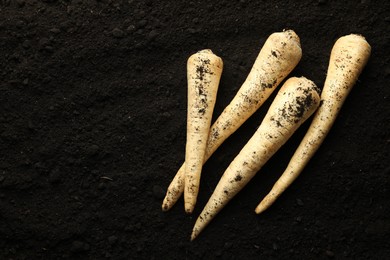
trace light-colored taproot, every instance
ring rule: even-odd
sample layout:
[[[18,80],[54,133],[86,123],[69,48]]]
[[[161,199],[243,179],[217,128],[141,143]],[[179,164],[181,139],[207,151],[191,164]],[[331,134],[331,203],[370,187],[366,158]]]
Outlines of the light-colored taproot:
[[[185,170],[185,187],[184,192],[185,212],[192,213],[196,203],[199,187],[200,179],[204,158],[208,136],[210,129],[212,117],[217,96],[218,88],[223,68],[223,62],[221,58],[216,56],[211,50],[207,49],[198,52],[190,56],[187,62],[188,99],[187,116],[187,135],[185,161],[187,162]]]

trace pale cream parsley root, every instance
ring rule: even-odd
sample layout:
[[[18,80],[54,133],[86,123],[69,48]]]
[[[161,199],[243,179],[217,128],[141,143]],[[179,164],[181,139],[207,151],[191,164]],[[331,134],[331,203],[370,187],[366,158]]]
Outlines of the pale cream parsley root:
[[[321,106],[315,114],[307,132],[299,146],[290,161],[286,169],[271,190],[255,209],[255,213],[259,214],[264,211],[273,204],[276,200],[291,184],[299,175],[321,145],[331,128],[346,98],[355,84],[361,72],[365,66],[370,56],[371,48],[365,38],[359,35],[352,34],[342,37],[336,41],[331,53],[327,75],[321,95]]]
[[[296,66],[300,61],[302,54],[299,38],[295,32],[291,30],[284,30],[286,31],[274,33],[269,36],[257,57],[251,70],[246,79],[231,102],[224,110],[211,127],[209,134],[203,163],[207,161],[209,158],[226,139],[233,133],[263,104],[276,88]],[[185,182],[184,184],[186,163],[183,163],[170,184],[163,202],[162,207],[164,211],[168,210],[177,202],[184,190]]]
[[[187,135],[185,160],[187,163],[185,169],[185,187],[184,191],[185,211],[188,213],[192,213],[196,203],[199,187],[200,179],[204,158],[208,136],[210,129],[213,112],[217,96],[217,92],[223,68],[223,62],[221,58],[217,56],[210,50],[203,50],[194,54],[188,59],[187,66],[188,96],[187,119]]]
[[[312,115],[319,105],[320,101],[319,90],[313,82],[303,77],[294,77],[287,80],[278,93],[275,98],[261,124],[255,133],[230,164],[221,178],[209,200],[197,220],[193,229],[191,240],[195,239],[205,227],[216,215],[255,175],[261,168],[292,135],[305,120]]]

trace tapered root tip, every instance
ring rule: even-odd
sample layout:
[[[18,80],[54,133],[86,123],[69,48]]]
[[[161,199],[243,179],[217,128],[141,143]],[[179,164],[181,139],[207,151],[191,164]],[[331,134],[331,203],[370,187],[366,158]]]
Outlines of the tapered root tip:
[[[255,210],[255,213],[258,214],[262,213],[263,212],[269,208],[275,201],[277,198],[276,196],[268,195],[267,195],[258,205]]]
[[[185,203],[185,212],[188,214],[192,214],[193,210],[194,210],[194,206],[193,205],[189,203]]]
[[[197,238],[202,231],[207,225],[209,220],[211,219],[205,219],[204,213],[201,213],[201,214],[196,221],[193,227],[191,237],[191,241],[192,241]]]
[[[162,211],[166,212],[167,211],[169,210],[169,206],[166,204],[162,204]]]
[[[162,204],[162,211],[166,212],[167,211],[171,209],[172,205],[167,199],[168,198],[164,198],[164,200]]]
[[[260,203],[256,208],[255,211],[256,214],[260,214],[266,210],[267,208],[262,206]]]
[[[199,232],[198,231],[194,229],[192,232],[191,237],[191,241],[192,241],[198,236]]]

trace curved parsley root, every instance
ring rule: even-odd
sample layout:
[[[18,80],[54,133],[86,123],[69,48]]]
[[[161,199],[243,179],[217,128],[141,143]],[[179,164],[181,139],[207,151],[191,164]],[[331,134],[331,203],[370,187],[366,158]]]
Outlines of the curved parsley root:
[[[259,214],[271,206],[274,202],[288,187],[299,175],[321,145],[331,128],[345,100],[366,64],[370,56],[371,48],[365,38],[359,35],[352,34],[339,38],[336,42],[332,50],[329,63],[327,75],[321,95],[321,100],[322,104],[314,116],[311,124],[306,134],[290,161],[286,169],[265,198],[260,203],[254,211]]]
[[[270,107],[260,126],[252,137],[230,164],[221,178],[209,200],[197,220],[193,229],[191,240],[195,239],[198,235],[223,207],[250,181],[261,168],[291,136],[306,119],[318,108],[320,101],[319,94],[319,90],[313,82],[303,77],[298,78],[294,77],[287,80],[278,93]]]
[[[187,66],[188,94],[187,123],[187,136],[185,161],[187,162],[185,170],[185,188],[184,193],[185,211],[191,214],[195,206],[199,188],[200,177],[203,164],[203,160],[206,148],[207,140],[216,99],[219,83],[223,68],[223,63],[221,58],[213,54],[211,50],[203,50],[194,54],[188,59]]]
[[[256,59],[252,68],[246,79],[233,99],[211,127],[206,147],[203,164],[214,153],[221,144],[245,122],[266,100],[272,93],[280,83],[296,66],[300,60],[302,55],[299,38],[293,30],[287,30],[286,31],[274,33],[269,36]],[[168,188],[162,206],[163,211],[169,210],[177,201],[183,192],[185,184],[184,181],[186,163],[183,163]]]

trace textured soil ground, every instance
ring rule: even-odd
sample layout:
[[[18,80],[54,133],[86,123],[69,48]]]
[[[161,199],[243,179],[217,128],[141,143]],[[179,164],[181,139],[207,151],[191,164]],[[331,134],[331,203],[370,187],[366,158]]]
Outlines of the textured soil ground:
[[[345,1],[322,0],[304,1],[257,1],[243,0],[199,1],[19,0],[0,0],[0,259],[325,259],[385,259],[390,256],[389,157],[390,126],[389,87],[390,69],[389,44],[390,8],[386,0],[381,4],[373,0]],[[233,135],[218,150],[204,166],[198,203],[193,215],[185,215],[182,199],[168,212],[161,212],[161,204],[167,187],[184,159],[186,115],[186,59],[197,50],[210,48],[225,61],[214,116],[219,115],[244,81],[265,39],[272,33],[287,28],[293,29],[301,38],[303,58],[290,76],[306,76],[323,88],[331,48],[338,37],[352,33],[363,34],[372,46],[372,56],[344,105],[329,135],[300,177],[269,210],[260,215],[254,214],[254,208],[281,174],[308,127],[306,122],[284,146],[214,220],[194,242],[189,240],[193,224],[225,169],[260,124],[274,95]]]

